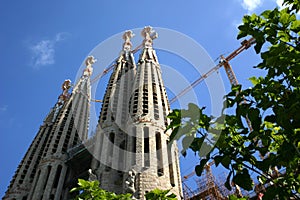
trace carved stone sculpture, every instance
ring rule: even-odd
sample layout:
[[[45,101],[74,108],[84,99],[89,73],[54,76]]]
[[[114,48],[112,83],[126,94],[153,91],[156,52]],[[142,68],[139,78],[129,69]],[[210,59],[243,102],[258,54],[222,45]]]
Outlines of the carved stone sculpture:
[[[130,30],[126,31],[123,35],[124,42],[123,46],[123,50],[125,51],[129,51],[131,48],[132,47],[131,38],[135,36],[134,35],[132,31]]]
[[[131,193],[131,194],[135,193],[136,189],[135,188],[135,182],[136,172],[134,170],[130,170],[129,172],[128,170],[128,175],[125,181],[125,192]]]
[[[91,181],[99,180],[97,178],[97,175],[93,173],[93,171],[94,170],[90,169],[88,171],[89,176],[88,180]]]
[[[153,43],[152,41],[158,37],[158,35],[153,29],[151,26],[149,26],[145,27],[142,31],[141,34],[144,38],[143,43],[145,48],[146,47],[152,47],[152,43]]]
[[[92,66],[97,60],[92,56],[88,56],[85,62],[86,68],[84,70],[83,75],[86,76],[91,76],[93,72],[93,70]]]

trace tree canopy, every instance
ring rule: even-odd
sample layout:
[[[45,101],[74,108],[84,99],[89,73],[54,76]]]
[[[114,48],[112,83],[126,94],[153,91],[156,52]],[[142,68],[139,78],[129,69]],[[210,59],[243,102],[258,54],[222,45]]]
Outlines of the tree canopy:
[[[87,181],[82,179],[78,179],[78,186],[72,189],[70,192],[73,193],[75,192],[78,193],[76,197],[75,196],[75,200],[131,200],[132,198],[132,194],[115,194],[115,193],[104,190],[99,187],[99,181]],[[175,200],[177,199],[175,194],[171,193],[170,194],[170,190],[165,190],[155,189],[145,194],[145,196],[146,200]]]
[[[261,61],[255,68],[266,71],[265,77],[253,77],[249,78],[253,84],[253,88],[242,89],[241,85],[233,86],[231,91],[225,98],[223,116],[217,118],[203,114],[204,108],[200,108],[196,105],[190,104],[188,109],[174,110],[169,116],[171,123],[167,129],[172,129],[171,139],[177,139],[184,135],[182,142],[183,149],[182,154],[186,155],[186,150],[190,149],[199,155],[201,161],[195,168],[196,174],[200,176],[207,162],[213,160],[217,166],[220,164],[228,170],[228,176],[225,185],[230,190],[232,182],[247,190],[252,190],[254,186],[253,179],[249,172],[257,173],[257,181],[267,187],[263,199],[286,199],[290,197],[299,198],[300,188],[300,68],[300,21],[296,18],[300,8],[300,1],[285,0],[283,4],[287,7],[281,10],[277,8],[265,11],[259,15],[254,14],[244,16],[243,23],[239,28],[238,39],[251,36],[255,39],[256,43],[254,47],[257,54],[261,55]],[[246,120],[251,121],[251,127],[247,126]],[[203,152],[203,149],[210,149],[210,152]],[[203,148],[203,146],[213,146],[210,148]],[[232,114],[228,114],[230,109]]]

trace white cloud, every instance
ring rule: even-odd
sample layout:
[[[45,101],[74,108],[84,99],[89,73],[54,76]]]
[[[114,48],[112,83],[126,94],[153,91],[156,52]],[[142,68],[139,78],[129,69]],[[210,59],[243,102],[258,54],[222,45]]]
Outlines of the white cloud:
[[[247,10],[249,12],[253,11],[254,10],[258,7],[262,5],[262,0],[242,0],[242,4],[243,8]]]
[[[55,42],[48,40],[43,40],[32,46],[31,48],[33,55],[32,59],[34,63],[32,64],[36,67],[53,64],[55,63],[54,57],[55,49],[54,51],[54,46]]]
[[[60,33],[56,34],[55,38],[51,40],[43,40],[35,44],[30,46],[30,49],[32,53],[32,64],[34,68],[38,68],[41,66],[54,64],[55,62],[55,46],[57,43],[66,39],[67,35],[66,33]]]

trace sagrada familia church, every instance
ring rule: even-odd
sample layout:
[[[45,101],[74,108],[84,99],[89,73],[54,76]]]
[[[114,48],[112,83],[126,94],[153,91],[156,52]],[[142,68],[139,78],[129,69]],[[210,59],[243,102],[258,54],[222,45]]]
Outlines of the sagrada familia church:
[[[19,165],[3,199],[8,200],[65,200],[74,198],[75,194],[70,193],[71,189],[76,186],[79,178],[89,180],[99,180],[101,188],[117,193],[133,193],[133,199],[144,199],[144,195],[155,188],[164,189],[171,189],[178,199],[182,198],[182,191],[178,153],[176,142],[169,141],[170,132],[165,130],[169,122],[167,116],[170,111],[168,99],[162,78],[160,67],[156,53],[152,46],[153,40],[158,36],[151,27],[145,27],[141,33],[144,38],[138,61],[135,63],[130,40],[133,36],[132,31],[126,31],[123,36],[124,42],[120,55],[116,60],[104,95],[96,132],[93,136],[88,136],[91,95],[91,77],[95,60],[91,55],[85,61],[86,66],[81,77],[76,84],[72,87],[70,80],[66,80],[62,85],[62,91],[56,103],[45,118],[36,135]]]

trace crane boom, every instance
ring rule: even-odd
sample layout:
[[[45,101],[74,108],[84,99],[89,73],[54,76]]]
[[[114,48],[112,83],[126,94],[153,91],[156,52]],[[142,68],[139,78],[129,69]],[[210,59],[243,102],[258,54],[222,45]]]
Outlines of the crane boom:
[[[170,100],[170,104],[174,103],[176,100],[185,94],[197,85],[214,72],[216,71],[223,66],[224,66],[226,72],[231,84],[235,84],[234,85],[238,83],[233,71],[228,62],[238,55],[239,54],[246,49],[248,49],[251,45],[255,43],[255,39],[253,38],[248,39],[250,40],[245,40],[242,42],[240,47],[234,51],[228,56],[225,58],[222,56],[221,62],[211,69],[206,73],[193,82],[187,87],[184,89],[177,95]]]
[[[215,164],[215,161],[213,160],[209,162],[205,165],[204,169],[208,172],[211,172],[211,166]],[[185,181],[196,174],[196,173],[197,172],[193,171],[192,172],[184,176],[183,177],[183,183]]]
[[[223,66],[224,66],[227,75],[232,85],[236,85],[239,83],[238,82],[234,73],[230,65],[229,66],[229,61],[231,60],[239,54],[246,49],[248,49],[251,45],[255,43],[255,39],[253,38],[248,39],[250,40],[245,40],[242,42],[240,47],[234,51],[228,56],[225,59],[222,55],[221,58],[221,62],[204,74],[197,79],[184,89],[178,94],[170,100],[170,104],[174,103],[175,101],[196,86],[206,78]],[[91,84],[94,84],[97,80],[101,78],[114,68],[115,64],[113,64],[107,68],[101,73],[97,75],[94,79],[91,80]],[[139,44],[136,48],[132,50],[132,53],[135,53],[143,47],[143,44]]]

